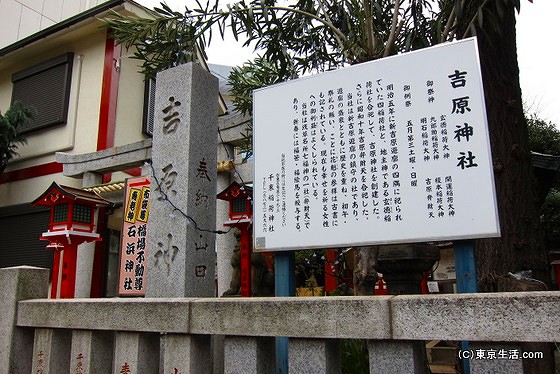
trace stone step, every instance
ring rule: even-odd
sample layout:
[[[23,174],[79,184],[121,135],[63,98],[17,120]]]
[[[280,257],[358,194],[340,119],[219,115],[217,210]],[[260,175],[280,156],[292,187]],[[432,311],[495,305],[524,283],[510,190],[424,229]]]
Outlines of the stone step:
[[[453,365],[437,364],[430,364],[430,370],[432,374],[456,374],[456,371]]]

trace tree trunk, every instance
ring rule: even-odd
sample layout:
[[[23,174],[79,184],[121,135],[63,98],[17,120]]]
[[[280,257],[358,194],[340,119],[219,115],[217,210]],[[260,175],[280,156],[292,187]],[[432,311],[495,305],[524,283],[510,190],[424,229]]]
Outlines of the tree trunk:
[[[477,33],[492,153],[501,232],[501,238],[478,240],[476,246],[476,256],[479,288],[483,291],[508,291],[507,282],[503,281],[509,272],[530,269],[534,271],[534,277],[547,281],[548,265],[543,233],[539,221],[538,189],[533,171],[528,143],[528,131],[523,111],[517,57],[514,7],[510,6],[501,19],[497,17],[500,32],[491,31],[490,21],[484,24],[484,30],[477,29]],[[466,12],[466,19],[470,19],[483,1],[473,0]],[[495,2],[491,2],[489,11],[496,15]]]
[[[374,285],[378,278],[377,271],[377,259],[379,250],[379,246],[363,246],[363,247],[354,247],[354,266],[353,273],[354,295],[374,295]]]
[[[517,57],[514,6],[509,6],[501,19],[495,7],[496,2],[489,2],[488,6],[500,24],[498,28],[501,32],[492,31],[487,21],[484,25],[485,31],[478,28],[477,32],[492,154],[494,166],[495,182],[501,231],[501,238],[477,240],[475,249],[476,255],[478,284],[481,292],[517,291],[508,277],[509,272],[514,273],[521,270],[532,270],[534,277],[549,284],[548,263],[543,231],[540,224],[539,213],[538,188],[533,170],[528,142],[528,131],[523,111]],[[550,344],[525,343],[523,351],[545,351],[545,360],[524,360],[524,367],[530,372],[553,373],[553,353]],[[466,19],[471,19],[483,0],[472,0],[466,12]]]

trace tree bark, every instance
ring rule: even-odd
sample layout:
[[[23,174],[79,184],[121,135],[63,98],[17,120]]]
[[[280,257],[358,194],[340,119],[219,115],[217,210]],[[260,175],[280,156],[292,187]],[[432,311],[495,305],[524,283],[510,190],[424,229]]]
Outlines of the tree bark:
[[[501,231],[501,237],[497,238],[477,240],[475,248],[479,289],[483,292],[518,291],[507,274],[522,270],[533,270],[533,277],[549,284],[549,268],[543,232],[539,216],[540,205],[538,197],[538,187],[533,169],[528,141],[528,131],[523,111],[516,46],[515,13],[513,5],[509,5],[500,19],[495,8],[497,2],[488,2],[489,11],[496,15],[499,32],[492,31],[489,24],[484,24],[484,31],[477,27],[477,35],[480,57],[495,178],[495,183]],[[553,353],[551,344],[524,343],[523,351],[545,351],[545,360],[524,360],[524,367],[528,372],[553,373]],[[472,19],[483,0],[472,0],[466,10],[467,20]]]
[[[478,240],[476,244],[476,257],[479,287],[481,291],[508,291],[507,283],[503,280],[511,273],[521,270],[533,270],[534,276],[544,281],[548,279],[548,265],[543,233],[539,218],[538,190],[532,166],[528,141],[528,131],[523,111],[517,57],[514,7],[510,6],[504,13],[502,18],[498,17],[494,2],[489,2],[486,6],[490,7],[489,11],[496,15],[499,32],[491,31],[491,25],[488,20],[483,26],[485,30],[477,29],[477,35],[480,57],[495,178],[495,182],[501,231],[501,238]],[[471,19],[483,1],[473,0],[466,10],[467,20]]]
[[[353,273],[354,295],[359,296],[370,295],[374,295],[374,285],[378,278],[377,270],[377,261],[379,250],[379,246],[363,246],[363,247],[354,247],[354,269]]]

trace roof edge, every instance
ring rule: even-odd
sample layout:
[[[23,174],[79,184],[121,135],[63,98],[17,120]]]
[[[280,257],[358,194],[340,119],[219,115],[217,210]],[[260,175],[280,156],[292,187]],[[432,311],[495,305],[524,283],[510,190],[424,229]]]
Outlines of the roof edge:
[[[106,11],[116,6],[121,5],[128,0],[110,0],[105,2],[76,15],[66,19],[40,31],[22,39],[1,49],[0,50],[0,58],[42,39],[58,32],[74,25],[80,22],[93,17],[98,14]]]

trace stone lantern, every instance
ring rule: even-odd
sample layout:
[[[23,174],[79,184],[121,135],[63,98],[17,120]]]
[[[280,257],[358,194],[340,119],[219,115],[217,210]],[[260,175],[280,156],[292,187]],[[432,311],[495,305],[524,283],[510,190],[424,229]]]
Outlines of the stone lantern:
[[[405,244],[380,246],[378,257],[378,261],[377,270],[381,272],[386,280],[390,294],[421,294],[420,285],[424,272],[429,271],[440,258],[440,249],[434,245],[414,243],[412,244]]]

